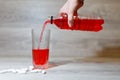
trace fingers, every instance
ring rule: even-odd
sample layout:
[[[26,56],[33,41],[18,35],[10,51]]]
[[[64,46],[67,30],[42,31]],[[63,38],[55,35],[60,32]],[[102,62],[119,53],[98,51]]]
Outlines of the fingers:
[[[68,13],[68,23],[69,27],[72,27],[74,24],[75,15],[77,17],[78,16],[77,11],[73,11],[73,12]]]
[[[68,16],[68,14],[64,12],[60,13],[59,12],[59,17],[67,18]]]
[[[68,18],[68,23],[69,27],[72,27],[74,22],[74,15],[73,14],[61,13],[60,12],[59,17],[66,18]]]
[[[75,12],[71,13],[73,12],[69,13],[61,12],[63,13],[59,13],[59,17],[68,18],[68,23],[69,27],[72,27],[74,23],[74,17],[79,15],[76,13],[78,12]]]
[[[72,27],[74,22],[74,15],[73,14],[69,14],[68,17],[68,23],[69,27]]]

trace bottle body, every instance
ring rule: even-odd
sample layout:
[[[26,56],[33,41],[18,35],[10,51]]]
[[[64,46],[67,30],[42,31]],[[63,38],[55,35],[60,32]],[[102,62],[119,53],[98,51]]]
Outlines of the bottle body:
[[[69,27],[68,22],[68,18],[67,17],[65,18],[60,17],[62,18],[50,19],[53,21],[51,23],[56,25],[58,28],[62,29],[71,30],[75,30],[88,31],[97,31],[95,32],[102,30],[102,25],[104,22],[104,20],[99,18],[76,18],[74,19],[74,23],[72,27]]]

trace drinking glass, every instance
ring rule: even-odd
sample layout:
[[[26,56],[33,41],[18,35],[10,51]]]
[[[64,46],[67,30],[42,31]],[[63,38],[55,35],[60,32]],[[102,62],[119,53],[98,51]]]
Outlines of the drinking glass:
[[[47,69],[48,67],[49,52],[49,48],[50,34],[50,30],[49,29],[40,31],[39,29],[32,29],[32,56],[33,66],[34,68],[32,69]]]

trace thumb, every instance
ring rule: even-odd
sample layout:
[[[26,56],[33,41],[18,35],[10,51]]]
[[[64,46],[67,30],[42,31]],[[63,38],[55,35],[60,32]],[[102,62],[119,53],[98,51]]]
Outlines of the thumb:
[[[74,23],[74,16],[78,16],[77,11],[69,13],[68,14],[68,23],[69,27],[72,27]]]
[[[72,27],[74,23],[74,15],[72,14],[68,14],[68,23],[69,27]]]

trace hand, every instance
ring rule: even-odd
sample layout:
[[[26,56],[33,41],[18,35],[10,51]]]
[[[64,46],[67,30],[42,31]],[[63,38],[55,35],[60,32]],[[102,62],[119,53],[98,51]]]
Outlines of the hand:
[[[83,0],[67,0],[67,1],[60,10],[59,14],[61,15],[59,16],[68,17],[68,24],[71,28],[73,24],[74,23],[73,18],[74,20],[74,16],[78,16],[78,12],[77,14],[78,9],[82,7],[84,3]]]

